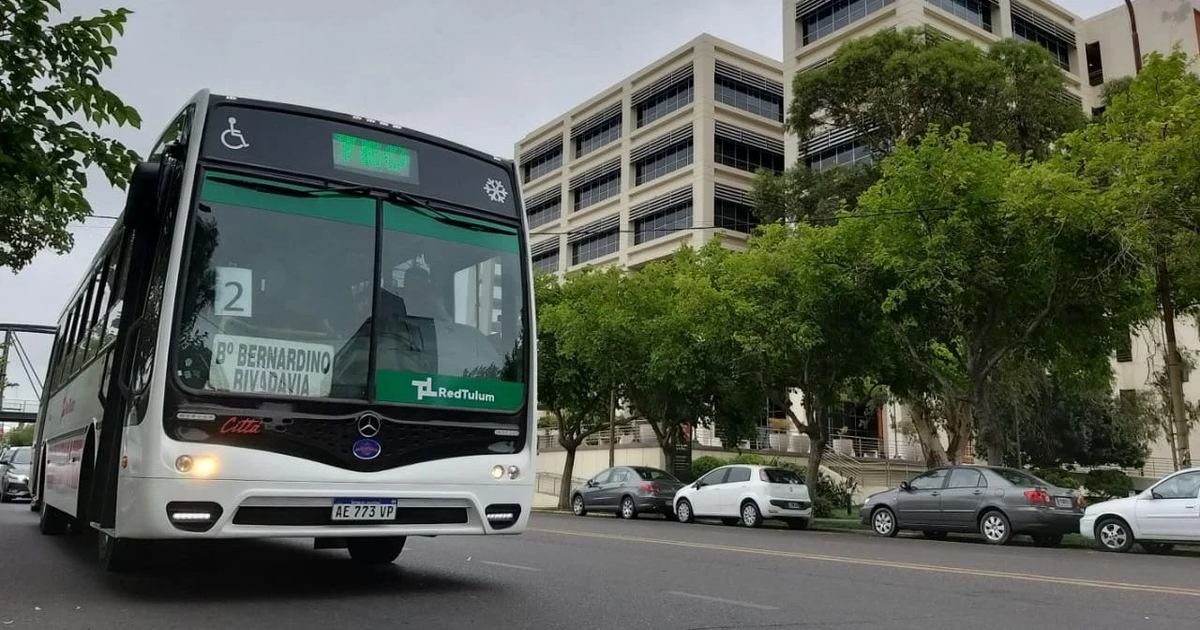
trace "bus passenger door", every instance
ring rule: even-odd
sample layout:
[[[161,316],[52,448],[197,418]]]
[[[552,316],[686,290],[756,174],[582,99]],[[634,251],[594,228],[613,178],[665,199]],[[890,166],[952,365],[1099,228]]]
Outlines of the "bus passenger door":
[[[89,519],[105,530],[115,525],[116,495],[124,427],[141,423],[147,413],[150,378],[154,364],[163,294],[183,170],[175,160],[163,156],[161,164],[140,164],[131,183],[126,209],[127,234],[118,281],[123,283],[116,342],[113,347],[111,369],[106,384],[104,414],[96,448],[94,473],[90,484]]]

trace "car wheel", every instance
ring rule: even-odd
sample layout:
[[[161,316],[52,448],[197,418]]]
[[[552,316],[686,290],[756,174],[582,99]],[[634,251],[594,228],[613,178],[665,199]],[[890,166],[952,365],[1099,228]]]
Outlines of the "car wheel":
[[[572,497],[572,511],[577,516],[585,516],[587,512],[584,503],[582,496],[577,494]]]
[[[678,521],[682,523],[689,523],[693,522],[694,517],[690,503],[687,499],[682,499],[677,504],[675,512]]]
[[[741,519],[743,524],[748,527],[755,528],[760,526],[763,520],[760,512],[753,500],[747,500],[742,504],[741,511]]]
[[[620,505],[619,516],[625,519],[635,519],[638,514],[636,506],[633,499],[629,496],[623,497]]]
[[[1166,554],[1171,552],[1174,548],[1174,544],[1170,543],[1153,543],[1143,542],[1139,544],[1145,552],[1152,554]]]
[[[1056,547],[1060,545],[1064,537],[1062,534],[1033,534],[1032,538],[1036,546],[1041,547]]]
[[[1113,517],[1106,517],[1096,524],[1095,537],[1102,550],[1114,552],[1127,552],[1133,545],[1135,541],[1131,531],[1126,523],[1121,519]]]
[[[979,532],[989,544],[1000,545],[1006,545],[1012,538],[1011,524],[1009,520],[1002,512],[996,511],[989,511],[982,516],[979,522]]]
[[[884,507],[880,507],[873,512],[871,517],[872,531],[877,535],[885,537],[895,537],[898,532],[894,513],[890,508]]]

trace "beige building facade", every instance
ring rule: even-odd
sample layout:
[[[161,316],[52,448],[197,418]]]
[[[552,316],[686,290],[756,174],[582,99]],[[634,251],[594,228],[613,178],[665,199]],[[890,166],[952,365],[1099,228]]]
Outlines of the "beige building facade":
[[[781,63],[705,33],[527,135],[516,144],[516,158],[530,230],[532,260],[538,272],[565,272],[586,266],[616,264],[633,268],[671,254],[683,243],[699,246],[720,232],[730,247],[741,248],[755,223],[750,196],[754,172],[760,165],[782,171],[784,157],[782,124],[784,91]]]

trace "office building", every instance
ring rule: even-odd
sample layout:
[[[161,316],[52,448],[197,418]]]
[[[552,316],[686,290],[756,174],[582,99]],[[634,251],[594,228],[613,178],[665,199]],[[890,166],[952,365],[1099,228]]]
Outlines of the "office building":
[[[536,269],[542,272],[564,272],[585,266],[615,264],[634,268],[671,254],[683,243],[699,246],[719,233],[731,247],[741,248],[755,221],[750,197],[754,171],[762,166],[781,171],[784,163],[782,122],[784,94],[781,63],[709,35],[703,34],[525,136],[516,145],[516,158],[531,234],[531,251]]]

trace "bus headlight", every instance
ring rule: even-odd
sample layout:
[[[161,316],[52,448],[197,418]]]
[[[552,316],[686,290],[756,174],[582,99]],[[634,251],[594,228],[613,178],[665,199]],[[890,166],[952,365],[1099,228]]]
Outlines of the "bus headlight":
[[[492,477],[497,480],[501,479],[505,473],[505,468],[501,465],[497,465],[492,468],[491,473]]]
[[[210,456],[203,456],[195,457],[188,455],[180,455],[175,462],[175,468],[179,472],[200,477],[207,477],[216,472],[217,466],[217,462],[215,458]]]

